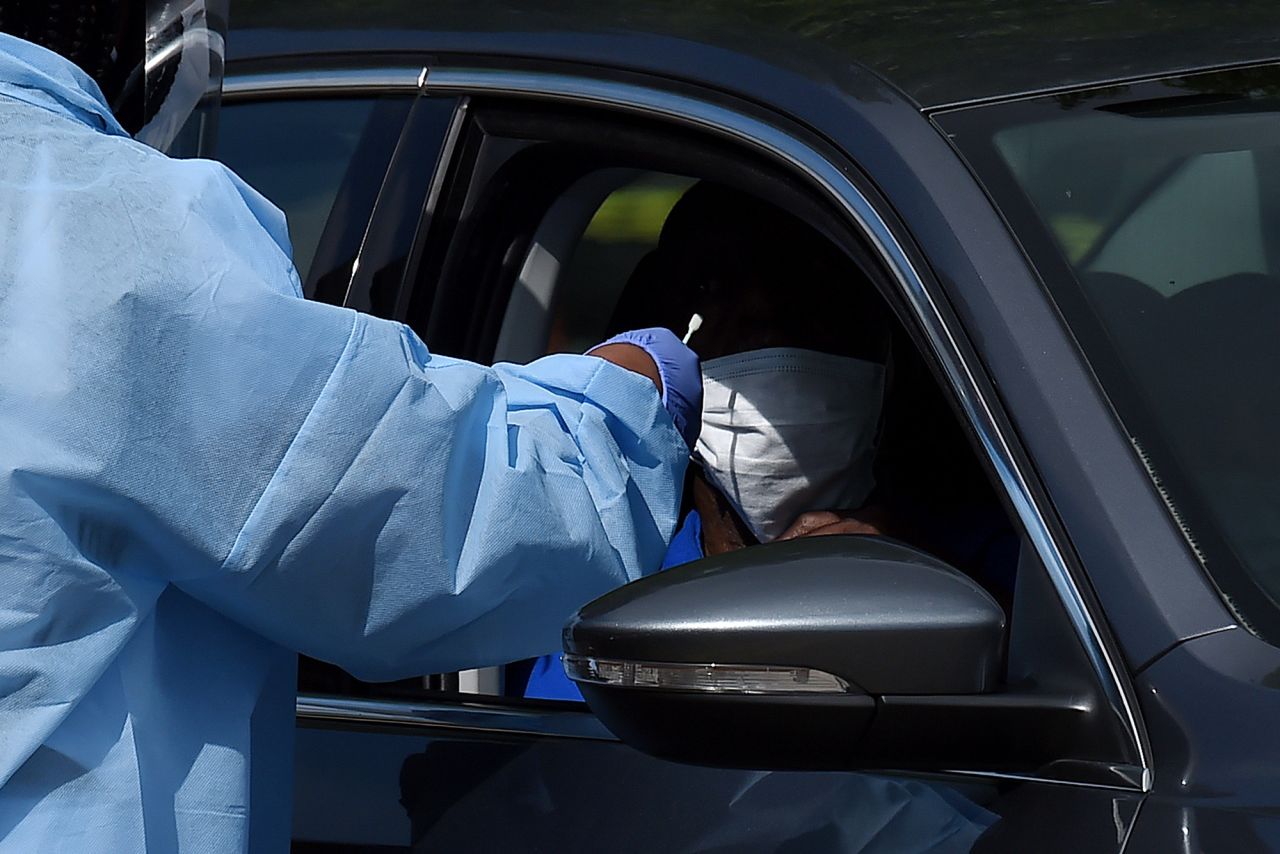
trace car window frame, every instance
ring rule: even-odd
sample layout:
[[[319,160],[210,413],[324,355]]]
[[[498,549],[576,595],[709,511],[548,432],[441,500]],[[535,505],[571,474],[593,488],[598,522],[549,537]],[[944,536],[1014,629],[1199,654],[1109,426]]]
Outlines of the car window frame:
[[[783,122],[763,118],[760,112],[643,82],[602,79],[586,73],[458,66],[419,69],[416,79],[423,93],[464,97],[495,95],[616,110],[713,134],[761,152],[787,166],[850,219],[867,240],[892,277],[960,409],[1037,557],[1041,562],[1096,675],[1107,702],[1140,761],[1115,786],[1146,792],[1151,786],[1150,748],[1130,682],[1087,588],[1072,569],[1070,546],[1052,520],[1052,513],[982,367],[930,270],[917,256],[906,231],[855,168],[836,153]],[[486,721],[459,723],[460,702],[422,700],[373,702],[299,695],[299,723],[390,724],[439,730],[470,729],[537,736],[615,739],[602,727],[588,734],[568,732],[563,722],[595,718],[555,701],[513,702],[507,697],[484,709]],[[1066,778],[992,772],[981,776],[1077,785],[1083,782]],[[382,69],[383,79],[407,80],[412,70]],[[296,75],[282,75],[281,88],[303,85]],[[468,696],[469,704],[484,699]]]

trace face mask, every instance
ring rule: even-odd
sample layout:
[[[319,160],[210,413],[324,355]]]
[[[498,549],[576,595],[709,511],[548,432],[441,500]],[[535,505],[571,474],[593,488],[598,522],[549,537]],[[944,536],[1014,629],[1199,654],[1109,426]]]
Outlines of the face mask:
[[[769,348],[711,360],[703,363],[704,387],[703,424],[696,451],[709,478],[731,502],[761,543],[776,539],[803,511],[858,508],[874,486],[872,465],[884,387],[884,365],[794,348]]]

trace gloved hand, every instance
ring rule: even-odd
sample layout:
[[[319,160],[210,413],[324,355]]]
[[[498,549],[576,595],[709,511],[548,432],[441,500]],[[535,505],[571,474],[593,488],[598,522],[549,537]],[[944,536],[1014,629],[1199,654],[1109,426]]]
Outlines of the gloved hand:
[[[643,350],[655,363],[661,383],[662,402],[679,432],[691,449],[700,431],[703,389],[699,360],[696,354],[681,342],[675,334],[666,328],[657,327],[621,333],[589,350],[588,355],[602,347],[615,344],[630,344]]]

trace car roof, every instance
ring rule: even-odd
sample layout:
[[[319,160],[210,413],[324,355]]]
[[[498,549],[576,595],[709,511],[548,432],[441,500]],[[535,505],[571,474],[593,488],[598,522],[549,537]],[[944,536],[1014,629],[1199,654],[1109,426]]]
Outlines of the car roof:
[[[1202,0],[861,0],[818,2],[799,0],[647,0],[635,4],[601,0],[240,0],[232,8],[231,58],[235,60],[301,52],[474,50],[543,55],[574,61],[575,54],[615,56],[624,64],[629,52],[606,47],[610,43],[643,44],[648,66],[660,63],[663,52],[703,52],[707,63],[728,52],[828,81],[849,76],[851,65],[867,67],[921,107],[927,108],[1280,58],[1280,18],[1273,0],[1225,3]]]

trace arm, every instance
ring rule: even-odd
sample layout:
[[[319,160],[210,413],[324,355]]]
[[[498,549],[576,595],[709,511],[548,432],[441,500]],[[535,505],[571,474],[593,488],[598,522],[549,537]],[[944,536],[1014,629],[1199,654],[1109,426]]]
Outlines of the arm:
[[[591,350],[590,355],[598,357],[645,377],[651,381],[660,395],[663,393],[663,386],[656,361],[637,345],[620,344],[604,344]]]
[[[658,567],[675,522],[685,450],[649,381],[595,357],[553,356],[531,366],[487,368],[430,355],[410,331],[359,316],[343,355],[217,573],[184,583],[184,589],[283,644],[344,666],[366,678],[384,678],[509,660],[555,647],[563,622],[581,603]]]
[[[554,648],[562,622],[584,601],[658,566],[674,525],[687,450],[649,380],[593,357],[553,356],[532,366],[485,367],[435,356],[404,326],[301,300],[278,213],[211,163],[162,163],[168,173],[156,186],[125,187],[111,215],[139,230],[139,251],[79,253],[94,269],[62,271],[98,283],[56,318],[66,354],[40,383],[43,402],[28,417],[42,445],[24,465],[24,490],[52,513],[80,551],[113,575],[171,584],[278,643],[342,665],[366,678],[379,679],[502,661]]]

